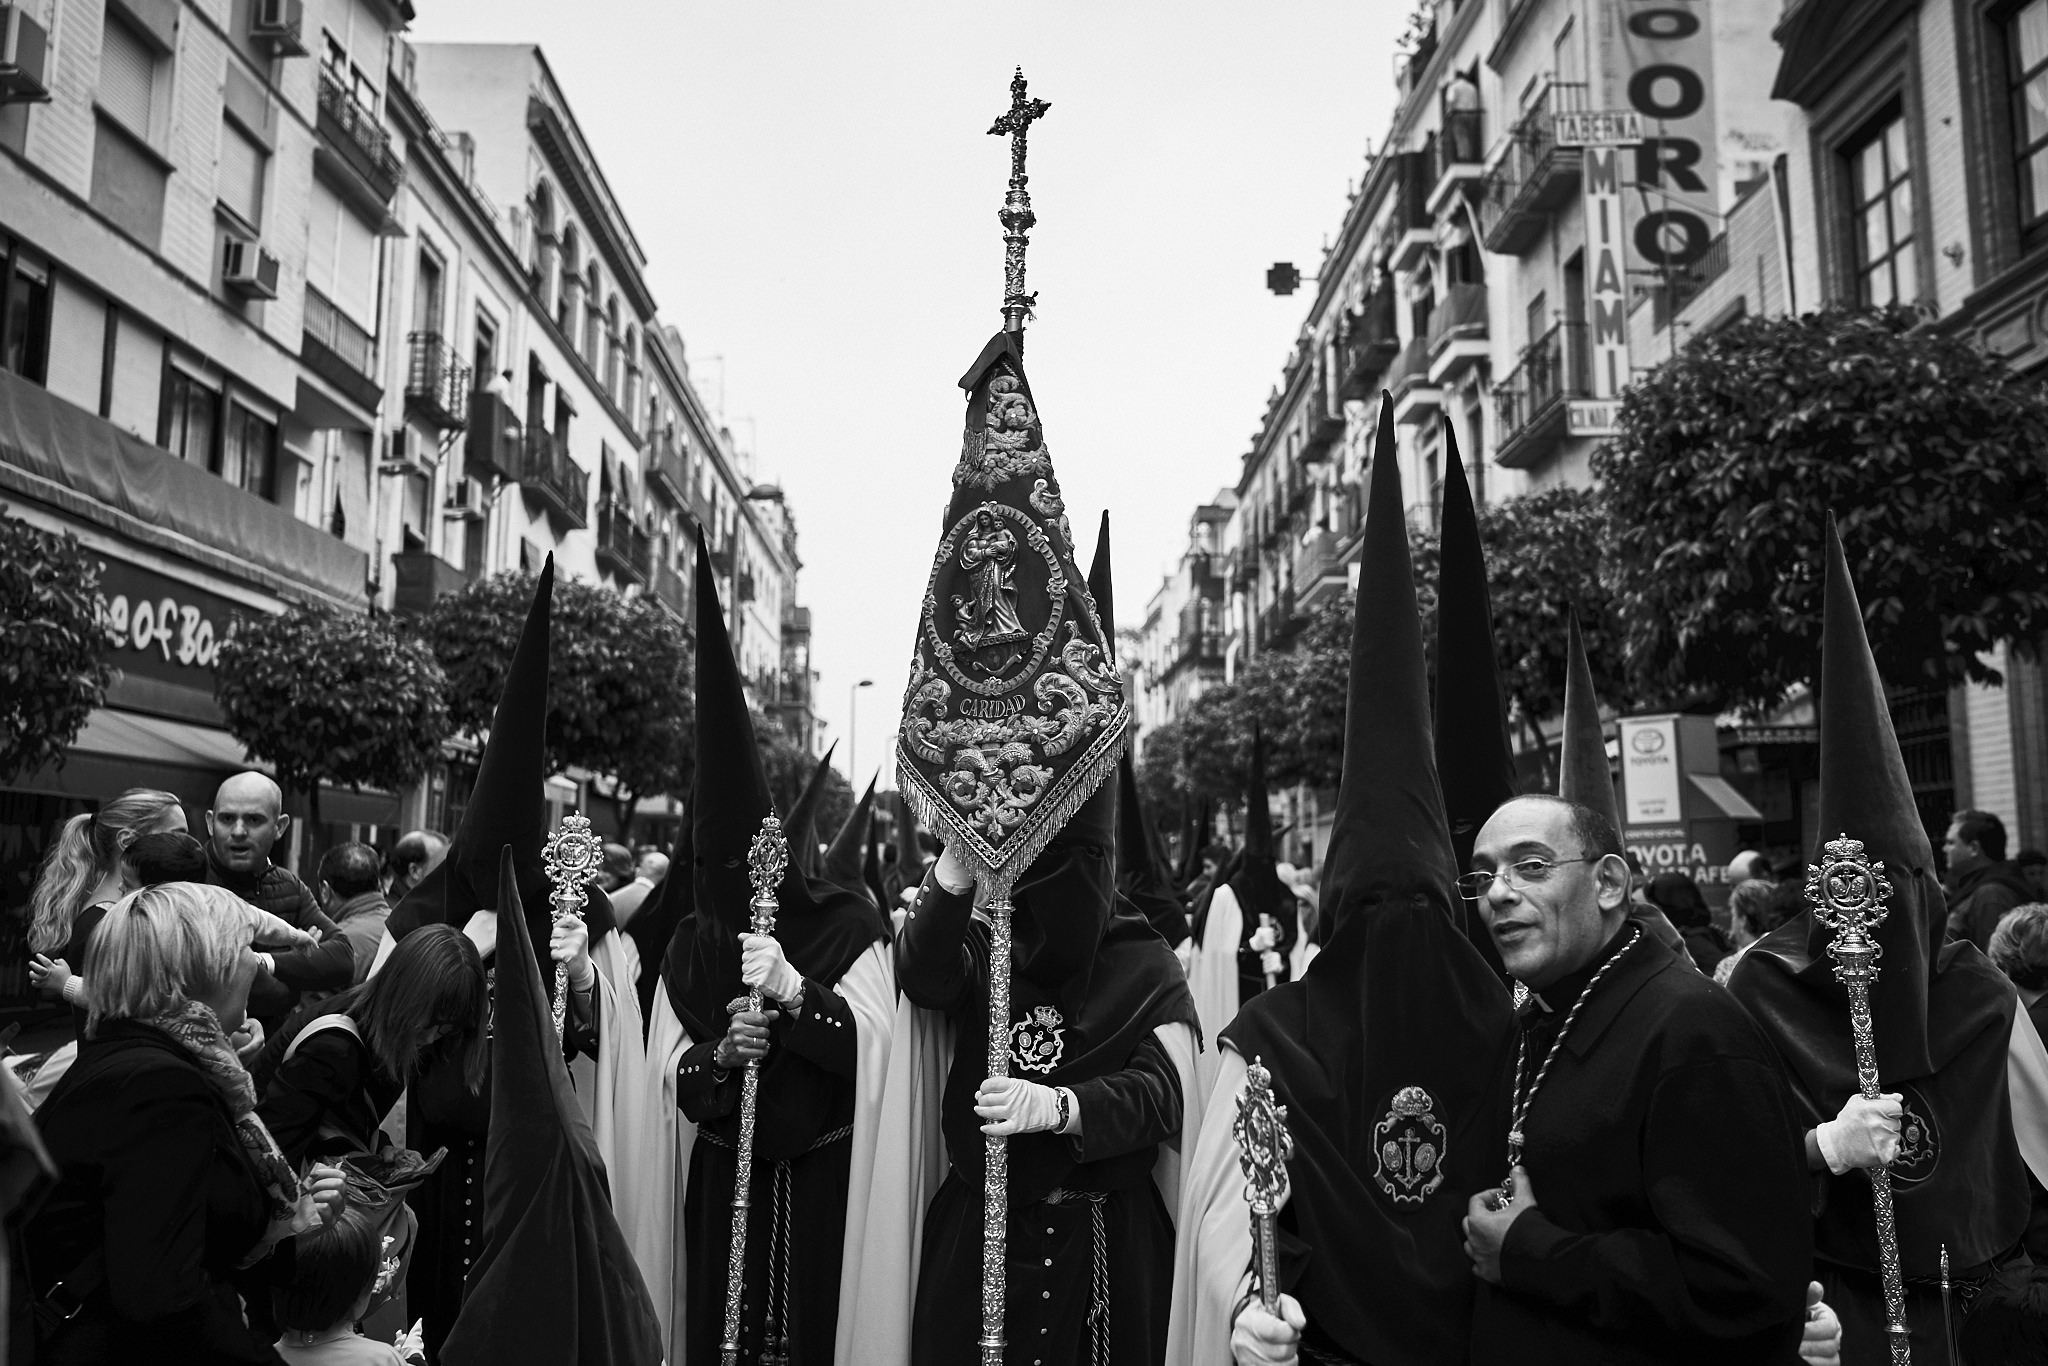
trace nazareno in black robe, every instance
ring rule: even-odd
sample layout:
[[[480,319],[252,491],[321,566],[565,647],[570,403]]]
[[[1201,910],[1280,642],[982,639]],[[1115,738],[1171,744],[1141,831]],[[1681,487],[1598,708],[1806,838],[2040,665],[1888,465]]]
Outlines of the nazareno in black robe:
[[[1193,1000],[1172,950],[1135,909],[1114,897],[1113,842],[1115,788],[1106,782],[1027,870],[1014,890],[1012,1016],[1043,1043],[1058,1038],[1047,1071],[1023,1065],[1013,1044],[1012,1076],[1073,1090],[1085,1122],[1079,1139],[1039,1133],[1011,1137],[1008,1146],[1010,1213],[1007,1242],[1006,1361],[1051,1365],[1093,1360],[1089,1320],[1099,1268],[1107,1289],[1108,1360],[1138,1366],[1163,1360],[1172,1280],[1173,1224],[1151,1176],[1160,1144],[1180,1134],[1185,1103],[1178,1072],[1153,1031],[1176,1022],[1198,1030]],[[928,875],[898,939],[898,983],[913,1004],[947,1013],[959,1031],[940,1109],[951,1169],[926,1212],[914,1321],[912,1366],[969,1366],[980,1359],[984,1141],[972,1098],[986,1076],[990,926],[972,914],[972,896],[948,894]],[[1105,1256],[1097,1258],[1097,1217]]]

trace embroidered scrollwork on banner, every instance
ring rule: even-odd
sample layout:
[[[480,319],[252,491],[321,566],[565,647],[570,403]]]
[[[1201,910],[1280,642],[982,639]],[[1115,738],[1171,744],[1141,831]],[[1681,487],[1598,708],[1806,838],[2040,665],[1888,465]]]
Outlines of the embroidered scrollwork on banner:
[[[954,484],[989,489],[1020,476],[1051,475],[1052,469],[1036,411],[1018,376],[1003,374],[992,378],[982,430],[967,433],[960,461],[954,472]]]

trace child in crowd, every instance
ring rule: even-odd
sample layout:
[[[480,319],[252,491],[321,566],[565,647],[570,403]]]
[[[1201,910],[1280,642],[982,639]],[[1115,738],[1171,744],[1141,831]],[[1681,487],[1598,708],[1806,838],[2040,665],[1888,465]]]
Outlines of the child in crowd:
[[[325,1231],[301,1235],[297,1240],[295,1278],[291,1288],[273,1291],[273,1312],[282,1334],[276,1349],[290,1366],[417,1366],[425,1360],[418,1326],[401,1338],[397,1346],[359,1336],[354,1328],[398,1274],[398,1258],[386,1258],[380,1230],[358,1210],[350,1209]]]

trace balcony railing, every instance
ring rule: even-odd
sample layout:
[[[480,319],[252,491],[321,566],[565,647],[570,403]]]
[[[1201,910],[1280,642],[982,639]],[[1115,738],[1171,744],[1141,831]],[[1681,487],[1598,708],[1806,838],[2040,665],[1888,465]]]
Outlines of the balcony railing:
[[[1581,149],[1556,145],[1554,126],[1558,114],[1583,112],[1586,106],[1586,87],[1580,83],[1549,83],[1511,131],[1507,148],[1485,183],[1480,212],[1486,248],[1497,253],[1522,255],[1542,239],[1553,213],[1570,201],[1579,186],[1582,161]]]
[[[322,69],[318,94],[318,127],[327,144],[359,181],[362,188],[379,206],[389,206],[403,175],[403,165],[391,149],[389,136],[378,121],[331,72]]]
[[[408,411],[419,415],[440,430],[459,430],[466,425],[471,376],[470,366],[462,362],[440,334],[431,332],[414,332],[408,336],[408,373],[405,397]]]
[[[613,502],[606,502],[599,507],[596,540],[596,556],[599,568],[626,582],[641,584],[647,581],[651,567],[650,536],[636,522],[630,510]]]
[[[496,392],[478,391],[469,395],[470,413],[465,444],[465,471],[472,475],[494,476],[508,480],[516,479],[520,457],[521,425],[515,413]]]
[[[1517,367],[1493,390],[1500,437],[1497,460],[1503,467],[1524,468],[1536,463],[1555,448],[1566,427],[1566,404],[1570,399],[1588,396],[1589,355],[1586,323],[1558,323],[1525,350]]]
[[[395,582],[394,611],[402,617],[423,614],[440,598],[458,592],[470,582],[473,574],[425,551],[396,552],[392,555]]]
[[[1298,547],[1295,558],[1295,583],[1304,592],[1325,576],[1342,572],[1338,556],[1339,538],[1327,531],[1316,531],[1307,536]]]
[[[1488,331],[1488,288],[1482,283],[1459,283],[1451,286],[1432,312],[1429,333],[1429,351],[1432,359],[1453,341],[1476,339],[1484,342]]]
[[[1430,136],[1429,145],[1434,174],[1427,205],[1433,215],[1441,212],[1446,201],[1463,186],[1469,193],[1481,186],[1483,153],[1481,111],[1475,110],[1445,110],[1441,132]]]
[[[1304,439],[1300,457],[1304,462],[1315,463],[1325,458],[1331,446],[1342,438],[1346,425],[1340,401],[1331,380],[1329,361],[1319,355],[1314,367],[1308,392],[1305,398]]]
[[[375,409],[382,390],[375,376],[375,343],[372,335],[340,312],[326,297],[310,286],[304,290],[301,359],[309,368],[364,407]]]
[[[582,528],[588,525],[588,474],[571,460],[565,448],[546,429],[536,425],[525,430],[519,449],[519,463],[513,475],[524,491],[540,500],[571,528]]]
[[[1434,217],[1429,208],[1429,201],[1435,178],[1435,150],[1433,144],[1418,151],[1397,154],[1393,206],[1390,221],[1395,238],[1391,267],[1401,271],[1412,270],[1433,246],[1435,238]]]
[[[1428,373],[1428,339],[1419,335],[1410,341],[1397,355],[1386,375],[1384,386],[1397,398],[1407,389],[1427,383]]]
[[[687,509],[690,501],[690,484],[686,460],[679,443],[668,433],[658,433],[647,448],[646,475],[651,487],[662,493],[678,509]]]
[[[690,617],[687,582],[682,574],[673,567],[664,563],[656,563],[650,587],[656,598],[679,618],[687,621]]]
[[[1380,375],[1399,350],[1394,293],[1390,286],[1370,292],[1360,308],[1346,318],[1338,349],[1340,399],[1369,399]]]

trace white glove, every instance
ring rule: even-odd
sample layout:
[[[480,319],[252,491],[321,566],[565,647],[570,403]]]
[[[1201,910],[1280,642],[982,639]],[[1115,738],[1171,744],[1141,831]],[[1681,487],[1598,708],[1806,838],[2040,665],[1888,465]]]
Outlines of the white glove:
[[[1295,1366],[1298,1360],[1298,1346],[1305,1317],[1297,1301],[1284,1293],[1278,1299],[1279,1317],[1269,1314],[1255,1297],[1240,1314],[1232,1327],[1231,1348],[1234,1362],[1241,1366]]]
[[[785,958],[778,942],[772,936],[744,933],[738,936],[743,949],[742,980],[747,987],[760,989],[765,996],[786,1004],[802,994],[803,977]]]
[[[1265,953],[1274,950],[1277,946],[1279,938],[1277,928],[1268,922],[1260,926],[1250,937],[1248,947],[1255,952]]]
[[[423,1320],[416,1320],[413,1326],[399,1334],[394,1345],[401,1359],[408,1363],[425,1363]]]
[[[1872,1101],[1859,1094],[1850,1096],[1837,1118],[1816,1126],[1815,1135],[1818,1147],[1831,1172],[1838,1176],[1856,1168],[1871,1169],[1889,1165],[1898,1155],[1903,1097],[1896,1093],[1887,1093]]]
[[[493,910],[478,910],[471,915],[463,928],[464,935],[470,938],[477,949],[480,957],[488,958],[494,953],[497,934],[497,912]]]
[[[1810,1282],[1807,1292],[1807,1314],[1799,1355],[1800,1361],[1818,1366],[1840,1366],[1842,1326],[1834,1310],[1821,1299],[1822,1287],[1818,1282]]]
[[[589,933],[583,921],[572,914],[556,921],[551,932],[550,955],[555,962],[567,965],[569,987],[576,992],[588,991],[594,983],[595,971],[588,951]]]
[[[1264,975],[1274,977],[1280,976],[1283,970],[1283,963],[1280,953],[1268,951],[1261,955],[1261,971]]]
[[[976,1094],[976,1114],[984,1121],[982,1129],[985,1135],[1002,1136],[1051,1131],[1059,1120],[1058,1089],[1014,1077],[991,1077],[984,1081]]]
[[[952,847],[948,845],[942,852],[934,870],[934,878],[941,888],[957,896],[970,892],[974,886],[974,878],[967,864],[954,854]]]

